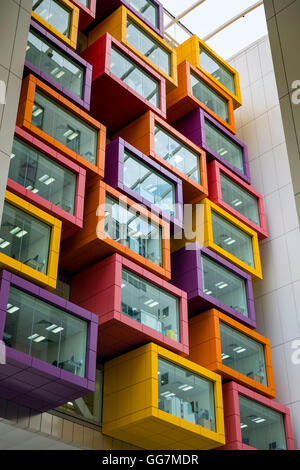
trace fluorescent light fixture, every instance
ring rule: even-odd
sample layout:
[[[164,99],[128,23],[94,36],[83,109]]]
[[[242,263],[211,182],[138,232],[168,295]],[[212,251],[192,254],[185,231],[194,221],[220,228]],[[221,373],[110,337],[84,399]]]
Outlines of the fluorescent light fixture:
[[[28,232],[26,230],[22,230],[16,234],[16,237],[21,238],[27,234]]]
[[[127,285],[123,283],[122,283],[121,285],[121,289],[122,289]]]
[[[158,305],[160,303],[156,301],[155,301],[150,304],[149,305],[150,308],[152,308]]]
[[[72,135],[69,136],[68,139],[70,141],[74,140],[77,136],[78,138],[79,133],[77,132],[73,132]]]
[[[236,241],[237,240],[233,239],[227,243],[227,245],[231,245],[235,243]]]
[[[39,178],[39,181],[42,182],[47,181],[45,180],[49,179],[49,175],[48,174],[44,174],[43,176]]]
[[[68,405],[73,406],[74,406],[73,403],[74,402],[67,402]]]
[[[55,67],[50,73],[52,75],[56,74],[60,69],[59,67]]]
[[[212,291],[208,289],[204,289],[204,293],[208,294],[206,295],[211,295],[212,293]]]
[[[71,135],[74,131],[72,129],[68,129],[63,135],[65,136],[63,137],[67,137]]]
[[[47,331],[51,331],[58,326],[55,324],[53,324],[46,328]]]
[[[266,419],[258,417],[257,417],[253,419],[252,420],[252,421],[258,424],[266,421]]]
[[[16,155],[13,153],[11,153],[10,158],[11,159],[13,159]]]
[[[36,188],[31,191],[36,194],[37,193],[39,192],[39,189]]]
[[[19,309],[20,311],[20,308],[16,306],[11,306],[8,310],[7,308],[7,312],[11,314],[12,314],[18,311]]]
[[[58,327],[52,330],[53,333],[58,333],[64,330],[64,328],[62,327]]]
[[[241,429],[249,427],[248,426],[248,425],[243,423],[240,423],[240,425]]]
[[[65,73],[63,70],[59,72],[56,76],[57,79],[58,77],[58,79],[62,77]]]
[[[220,287],[219,285],[219,289],[222,289],[228,286],[228,284],[227,283],[223,283]]]
[[[242,348],[238,350],[237,353],[241,353],[247,350],[245,349],[247,348]]]
[[[49,185],[53,183],[55,180],[55,178],[51,177],[50,177],[45,181],[44,182],[45,185]]]
[[[160,394],[162,396],[166,396],[170,394],[172,392],[169,391],[167,391]]]
[[[175,396],[175,393],[170,393],[167,395],[165,395],[166,398],[170,397]]]
[[[31,46],[27,45],[26,49],[26,53],[30,48],[30,47]]]
[[[9,303],[7,305],[7,309],[11,308],[13,305]]]
[[[220,151],[220,156],[223,156],[227,154],[228,152],[228,150],[224,149],[221,153]]]
[[[43,111],[42,108],[38,108],[34,111],[32,112],[34,113],[32,113],[34,117],[38,117]]]
[[[190,385],[187,386],[181,390],[185,391],[188,391],[194,388],[193,386],[188,386]]]
[[[21,228],[17,226],[18,227],[16,227],[11,230],[10,229],[10,233],[14,235],[15,234],[21,231]]]
[[[10,245],[10,242],[6,241],[5,240],[2,244],[1,242],[0,248],[3,249]]]
[[[223,281],[221,281],[217,283],[216,282],[215,286],[218,287],[223,284]]]
[[[43,336],[39,336],[38,334],[38,337],[34,339],[33,340],[33,341],[38,343],[44,340],[45,339],[47,338]]]
[[[31,185],[29,185],[25,188],[28,190],[32,190],[33,188],[33,186]]]
[[[152,188],[148,190],[149,193],[153,193],[153,192],[157,191],[157,186],[153,186]]]
[[[38,334],[34,334],[30,336],[26,339],[31,340],[33,340],[38,337],[40,336]]]
[[[227,353],[222,353],[221,358],[222,360],[226,360],[226,359],[230,358],[230,355],[226,354]]]
[[[150,299],[145,302],[144,301],[144,305],[148,305],[153,302],[153,299]]]

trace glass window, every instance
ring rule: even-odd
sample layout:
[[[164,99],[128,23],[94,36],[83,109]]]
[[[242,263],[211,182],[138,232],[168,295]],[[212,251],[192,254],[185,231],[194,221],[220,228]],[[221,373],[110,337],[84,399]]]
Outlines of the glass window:
[[[81,4],[88,8],[89,8],[90,0],[78,0]]]
[[[141,162],[136,158],[133,157],[131,153],[125,151],[124,166],[124,184],[140,196],[146,199],[153,204],[157,205],[161,209],[173,216],[175,216],[175,206],[176,202],[175,197],[175,184],[170,182],[165,178],[161,176],[147,165]]]
[[[179,299],[173,295],[163,290],[151,283],[123,268],[122,273],[121,310],[123,314],[163,334],[176,341],[180,341],[179,310]]]
[[[51,231],[51,227],[43,222],[10,204],[6,202],[4,204],[2,220],[0,231],[0,252],[44,274],[47,274],[48,260]]]
[[[284,424],[284,419],[282,414],[243,396],[239,395],[240,418],[240,422],[242,437],[242,442],[259,450],[286,450],[287,448]]]
[[[229,124],[228,102],[224,99],[204,82],[191,72],[191,82],[192,92],[193,96],[194,96],[211,110],[218,116]]]
[[[79,418],[84,419],[88,421],[93,421],[99,424],[101,423],[102,411],[102,404],[103,382],[103,371],[97,368],[96,370],[95,391],[84,396],[78,399],[68,402],[64,405],[58,408],[59,411],[65,411]]]
[[[63,5],[59,1],[53,0],[33,0],[33,5],[32,10],[50,25],[66,37],[70,37],[70,33],[71,27],[70,28],[72,11]]]
[[[83,90],[84,70],[85,69],[72,60],[37,33],[30,31],[29,33],[26,52],[26,61],[27,61],[46,74],[52,79],[78,97],[83,99]]]
[[[34,149],[15,137],[13,145],[10,163],[9,174],[9,178],[36,194],[37,194],[74,216],[76,184],[76,175],[70,171]]]
[[[144,18],[150,22],[153,26],[158,27],[158,6],[154,4],[151,0],[126,0],[127,5],[128,4],[140,13]]]
[[[205,70],[228,89],[231,93],[236,94],[234,79],[234,74],[230,71],[215,58],[206,50],[202,47],[200,47],[200,63],[201,67]]]
[[[98,135],[97,131],[73,114],[73,115],[47,96],[39,91],[36,91],[35,96],[32,115],[32,124],[46,133],[93,164],[96,164],[97,158],[97,143]]]
[[[158,391],[159,409],[185,420],[210,430],[216,431],[215,411],[214,400],[214,383],[188,370],[159,357],[158,360]]]
[[[238,372],[266,386],[267,386],[267,381],[264,351],[264,346],[260,343],[254,340],[248,336],[220,321],[219,323],[220,327],[222,361],[222,363]]]
[[[18,289],[11,286],[8,301],[4,337],[6,345],[19,351],[77,375],[83,377],[85,376],[86,351],[87,343],[87,322],[72,315],[52,305]]]
[[[156,264],[162,266],[163,261],[162,254],[162,229],[156,224],[151,222],[145,217],[141,215],[133,209],[127,207],[112,197],[106,196],[105,219],[105,234],[109,237]]]
[[[243,156],[243,151],[242,147],[229,138],[225,136],[222,132],[205,119],[205,127],[206,145],[217,154],[241,172],[245,174]]]
[[[155,40],[132,21],[128,19],[127,24],[127,41],[152,62],[167,75],[171,76],[171,53],[164,48]]]
[[[159,82],[152,77],[115,48],[111,47],[111,65],[110,69],[112,73],[145,99],[154,106],[159,107],[160,103],[159,88]]]
[[[222,200],[248,219],[260,227],[260,219],[258,205],[258,199],[230,179],[221,172],[220,171],[220,176],[222,196]]]
[[[252,243],[252,237],[213,211],[211,210],[213,238],[213,242],[221,248],[230,253],[246,264],[254,268],[254,263]]]
[[[199,164],[199,157],[196,153],[192,151],[169,133],[157,125],[155,127],[155,153],[162,158],[166,160],[176,168],[197,183],[201,184],[201,178]]]
[[[214,261],[205,255],[202,255],[202,268],[203,290],[205,294],[209,295],[242,314],[247,317],[249,316],[248,309],[246,291],[246,284],[244,279],[230,271],[230,270]]]

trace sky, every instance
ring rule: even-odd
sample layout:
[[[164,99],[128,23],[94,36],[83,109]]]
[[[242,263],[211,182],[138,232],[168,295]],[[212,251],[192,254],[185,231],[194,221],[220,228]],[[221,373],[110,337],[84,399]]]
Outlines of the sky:
[[[244,18],[242,18],[207,42],[208,45],[226,60],[230,58],[237,53],[258,39],[267,34],[267,28],[264,10],[264,6],[260,6]],[[205,2],[183,18],[181,22],[193,33],[203,38],[208,34],[239,13],[257,2],[257,0],[206,0]],[[175,16],[187,9],[190,5],[194,4],[196,0],[160,0],[164,7]],[[166,30],[170,34],[180,43],[190,37],[180,29],[173,26]],[[171,20],[167,17],[165,17],[165,25]]]

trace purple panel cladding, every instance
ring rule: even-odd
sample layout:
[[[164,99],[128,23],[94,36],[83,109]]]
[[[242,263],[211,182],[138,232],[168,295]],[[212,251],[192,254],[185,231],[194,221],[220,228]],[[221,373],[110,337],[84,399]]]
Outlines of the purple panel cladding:
[[[44,81],[81,107],[89,111],[90,109],[92,74],[92,65],[87,62],[83,59],[71,49],[66,46],[49,32],[33,20],[30,21],[30,31],[37,34],[49,42],[53,44],[54,47],[58,49],[68,58],[84,68],[83,96],[80,98],[66,88],[61,85],[50,76],[35,66],[27,60],[25,60],[25,67],[23,71],[32,73],[38,76],[43,81]]]
[[[189,317],[199,313],[210,309],[215,308],[246,325],[251,328],[256,328],[256,324],[252,283],[251,276],[247,274],[212,251],[196,242],[188,245],[189,248],[183,248],[172,254],[171,264],[172,270],[172,279],[170,282],[181,289],[187,292],[188,298],[188,303]],[[248,311],[248,318],[237,311],[211,296],[203,293],[202,266],[202,253],[211,259],[241,278],[245,280]]]
[[[200,108],[195,110],[176,122],[172,124],[175,128],[197,145],[205,150],[207,154],[207,160],[210,161],[214,159],[219,162],[249,184],[251,183],[250,171],[249,164],[247,146],[243,143],[216,120]],[[244,173],[239,170],[220,155],[206,145],[205,120],[222,132],[223,135],[231,140],[236,144],[242,148]]]
[[[119,137],[106,146],[106,164],[104,181],[114,188],[119,190],[146,207],[151,211],[171,223],[171,232],[172,234],[183,229],[184,225],[183,220],[183,198],[182,181],[170,172],[148,157],[131,145]],[[127,151],[144,164],[164,178],[168,180],[175,185],[176,218],[172,216],[155,205],[124,184],[124,163],[125,151]]]
[[[164,26],[163,5],[157,0],[150,0],[158,9],[158,26],[156,27],[150,22],[125,0],[97,0],[96,16],[96,20],[90,25],[86,29],[86,31],[90,31],[105,18],[118,8],[123,5],[134,14],[149,27],[162,37],[164,37]]]
[[[6,319],[6,312],[10,289],[11,285],[34,297],[60,308],[71,315],[87,321],[88,325],[85,373],[85,377],[81,377],[8,346],[5,347],[6,357],[6,364],[0,364],[0,397],[9,399],[21,405],[30,407],[39,411],[47,411],[94,391],[95,383],[96,357],[97,351],[98,317],[90,312],[67,301],[7,271],[0,271],[0,336],[2,340]]]

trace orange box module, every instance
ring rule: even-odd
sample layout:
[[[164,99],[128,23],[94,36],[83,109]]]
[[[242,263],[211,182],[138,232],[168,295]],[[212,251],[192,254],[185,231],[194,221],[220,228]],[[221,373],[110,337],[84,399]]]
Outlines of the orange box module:
[[[148,112],[115,134],[114,139],[119,136],[146,155],[151,157],[161,165],[182,180],[183,188],[183,203],[196,203],[208,195],[206,153],[192,142],[185,137],[153,112]],[[166,146],[162,143],[167,141]]]
[[[233,101],[231,97],[210,78],[204,72],[193,66],[189,62],[185,61],[178,66],[178,88],[167,94],[167,117],[171,124],[199,107],[203,109],[230,131],[235,134],[235,125],[233,109]]]
[[[276,395],[272,363],[270,340],[252,330],[215,309],[213,309],[189,319],[190,354],[189,359],[221,375],[224,380],[233,380],[251,389],[273,399]]]
[[[38,79],[30,74],[23,81],[20,98],[17,119],[17,125],[25,129],[33,135],[38,137],[44,142],[53,148],[74,161],[80,166],[87,170],[87,180],[97,176],[103,179],[104,173],[105,152],[106,138],[106,127],[94,119],[85,112]]]
[[[85,203],[84,228],[61,244],[60,265],[69,272],[77,272],[90,265],[114,253],[118,253],[145,268],[167,280],[171,279],[170,258],[170,228],[169,224],[150,212],[142,206],[136,203],[101,181],[99,181],[87,191]]]
[[[38,22],[66,44],[76,50],[79,24],[79,8],[70,1],[68,0],[34,0],[32,8],[32,18]]]

